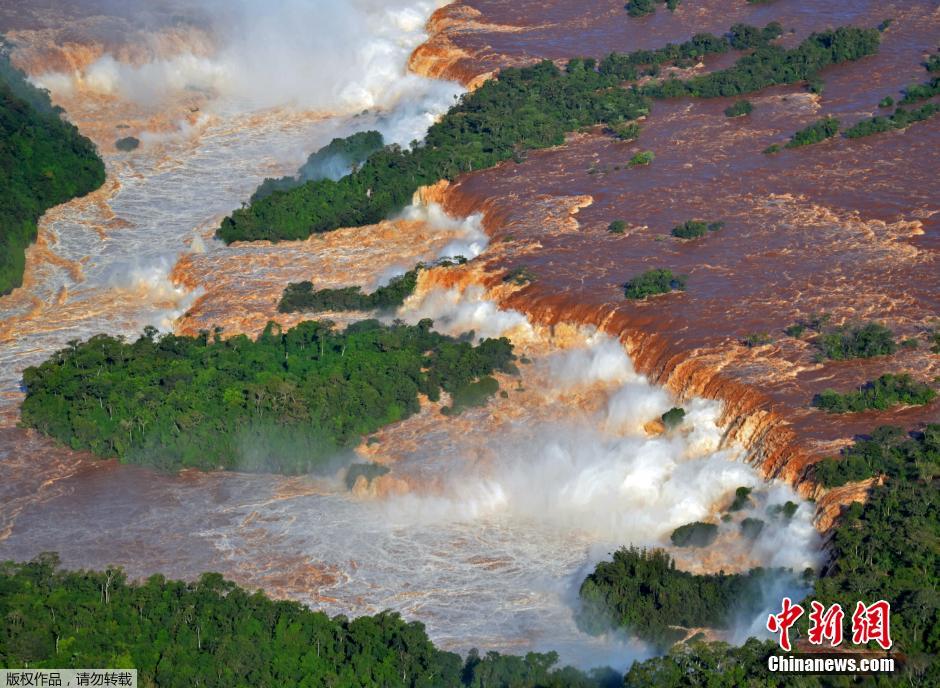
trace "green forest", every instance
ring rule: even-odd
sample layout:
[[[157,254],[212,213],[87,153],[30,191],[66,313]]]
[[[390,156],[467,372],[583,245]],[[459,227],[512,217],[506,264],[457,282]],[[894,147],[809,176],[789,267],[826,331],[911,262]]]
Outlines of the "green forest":
[[[101,186],[105,179],[105,169],[93,143],[63,118],[63,111],[51,104],[48,93],[31,86],[23,73],[12,66],[6,56],[0,52],[0,296],[21,285],[25,264],[25,249],[36,239],[38,219],[49,208],[90,192]]]
[[[612,627],[626,627],[643,639],[664,649],[683,639],[687,632],[683,628],[701,627],[726,628],[737,613],[755,615],[760,611],[762,582],[779,572],[754,569],[745,573],[703,575],[677,570],[673,557],[661,550],[646,550],[629,546],[614,553],[611,561],[601,562],[582,584],[579,593],[582,604],[577,617],[579,627],[586,632],[600,634]]]
[[[375,223],[408,204],[418,187],[510,160],[523,161],[525,150],[561,145],[567,132],[602,124],[614,129],[649,112],[648,96],[664,98],[684,96],[711,97],[743,94],[779,83],[794,83],[812,78],[821,68],[874,53],[879,44],[879,31],[846,27],[814,34],[790,51],[769,43],[783,31],[776,22],[762,29],[741,24],[733,26],[728,38],[699,33],[686,43],[626,54],[610,54],[598,63],[594,58],[572,58],[563,71],[548,60],[531,67],[505,69],[472,93],[465,94],[428,133],[422,143],[408,150],[389,145],[374,153],[352,173],[336,181],[329,179],[310,180],[295,188],[275,192],[233,212],[223,220],[217,234],[225,241],[303,239],[314,233]],[[659,66],[670,62],[681,65],[708,54],[725,52],[730,49],[755,49],[729,68],[681,82],[678,78],[655,82],[640,89],[623,86],[623,82],[637,79],[641,65],[655,73]]]
[[[610,688],[621,685],[622,678],[609,669],[586,673],[568,667],[558,668],[555,652],[517,656],[471,651],[466,658],[434,648],[420,622],[406,622],[392,611],[350,620],[341,616],[332,618],[291,601],[273,601],[260,592],[251,593],[210,572],[191,584],[154,576],[141,583],[130,582],[120,570],[64,572],[58,569],[55,555],[45,555],[25,564],[0,563],[0,666],[16,668],[83,668],[88,667],[137,668],[141,687],[186,688],[254,688],[282,686],[286,688],[499,688]]]
[[[243,335],[223,340],[218,332],[191,337],[168,334],[158,337],[152,327],[133,343],[103,334],[70,345],[39,366],[26,369],[23,378],[27,393],[21,409],[22,424],[37,429],[75,449],[87,449],[99,455],[171,470],[184,467],[298,473],[317,469],[359,442],[362,436],[419,411],[419,393],[439,401],[442,389],[458,400],[468,397],[479,399],[481,388],[491,394],[499,388],[489,375],[495,371],[516,372],[511,344],[506,338],[482,340],[477,346],[432,331],[430,319],[413,326],[364,320],[338,332],[329,321],[308,321],[284,332],[272,322],[255,341]]]

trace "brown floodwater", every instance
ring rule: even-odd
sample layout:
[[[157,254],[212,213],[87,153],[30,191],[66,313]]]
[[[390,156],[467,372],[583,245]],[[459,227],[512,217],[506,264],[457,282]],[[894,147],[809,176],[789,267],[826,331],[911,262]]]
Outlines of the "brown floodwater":
[[[155,104],[122,97],[137,72],[110,68],[173,60],[179,51],[211,59],[218,39],[197,15],[180,25],[158,10],[143,28],[126,12],[102,18],[95,3],[43,4],[15,17],[0,3],[0,18],[21,42],[14,56],[33,74],[41,76],[105,156],[110,179],[100,192],[48,212],[29,256],[25,287],[0,300],[0,559],[24,559],[56,549],[67,566],[123,565],[133,577],[157,572],[190,579],[207,569],[333,613],[360,614],[391,608],[426,623],[433,638],[448,648],[559,649],[567,661],[622,664],[646,650],[622,639],[585,639],[571,622],[577,587],[588,569],[620,544],[667,545],[670,531],[684,522],[718,517],[738,485],[754,486],[756,512],[797,497],[786,481],[764,479],[779,466],[747,463],[773,457],[770,447],[808,447],[809,455],[887,419],[910,426],[937,415],[937,406],[836,420],[808,409],[808,400],[821,387],[853,385],[883,371],[884,361],[819,366],[808,343],[785,339],[778,330],[813,312],[882,319],[903,336],[919,336],[937,314],[936,122],[857,142],[839,140],[767,159],[759,151],[825,113],[852,121],[874,110],[876,101],[925,75],[917,63],[936,41],[938,16],[928,3],[799,3],[782,0],[759,8],[702,1],[636,23],[615,3],[459,2],[437,13],[429,28],[444,30],[410,61],[415,69],[469,82],[497,67],[539,59],[649,47],[741,21],[779,20],[799,38],[822,24],[873,23],[894,15],[880,56],[827,71],[821,98],[796,87],[762,91],[749,119],[727,120],[724,100],[657,102],[636,144],[618,143],[599,132],[577,134],[564,146],[439,187],[401,219],[308,241],[223,247],[210,238],[218,219],[248,196],[261,177],[287,173],[334,133],[397,119],[424,121],[406,105],[452,98],[405,77],[385,108],[352,122],[350,112],[284,107],[249,109],[210,90],[178,91]],[[229,473],[167,475],[71,452],[15,426],[21,371],[72,339],[105,330],[132,334],[148,323],[187,333],[221,324],[227,332],[256,332],[273,316],[283,283],[307,278],[326,286],[373,285],[414,264],[472,244],[481,256],[462,270],[433,270],[398,318],[434,317],[443,330],[509,335],[532,360],[519,379],[500,380],[509,397],[448,420],[432,405],[356,449],[360,457],[389,465],[390,475],[347,491],[341,470],[295,478]],[[758,543],[742,541],[736,519],[725,525],[714,549],[675,552],[683,568],[705,571],[763,565],[818,565],[820,554],[812,507],[804,502],[792,522],[771,522]],[[618,284],[653,264],[689,274],[689,291],[639,304],[624,304]],[[670,226],[694,217],[725,221],[725,228],[702,241],[682,243],[667,237]],[[923,344],[894,358],[891,366],[934,377],[939,365]],[[689,412],[677,433],[663,434],[655,419],[675,403]],[[503,269],[530,266],[537,279],[521,289],[501,283]],[[737,342],[753,330],[774,333],[774,345],[748,350]],[[115,137],[139,134],[145,145],[133,155],[113,150]],[[434,8],[418,2],[395,15],[405,28]],[[644,148],[657,153],[652,167],[627,170],[625,161]],[[628,234],[615,238],[604,230],[613,218],[629,222]],[[403,72],[411,38],[396,51]]]
[[[654,47],[687,39],[693,31],[721,32],[738,20],[760,25],[775,19],[786,28],[785,44],[795,44],[813,30],[841,25],[873,26],[893,17],[877,56],[823,70],[824,93],[809,94],[803,85],[770,88],[749,97],[756,109],[749,117],[730,119],[722,114],[733,99],[656,101],[636,143],[621,143],[599,131],[571,136],[565,146],[530,154],[527,160],[468,175],[452,188],[447,206],[456,212],[487,211],[486,224],[496,240],[510,238],[513,245],[487,266],[493,271],[528,266],[538,278],[504,302],[540,321],[570,320],[596,323],[628,342],[640,368],[676,390],[722,397],[744,415],[773,417],[773,423],[759,423],[765,441],[772,433],[794,461],[785,466],[777,449],[767,450],[768,468],[799,480],[804,462],[835,451],[845,440],[885,422],[911,427],[940,419],[940,401],[921,408],[832,416],[810,408],[812,397],[827,386],[846,391],[884,372],[909,372],[928,382],[940,375],[940,357],[929,351],[929,333],[940,317],[940,235],[938,158],[940,122],[937,118],[900,131],[854,140],[840,138],[771,156],[761,153],[771,143],[785,143],[792,133],[826,114],[839,118],[844,127],[878,112],[878,101],[928,77],[921,63],[938,47],[940,11],[935,2],[778,2],[756,6],[715,2],[683,3],[674,14],[664,10],[644,19],[629,18],[618,3],[508,2],[468,1],[439,10],[431,26],[442,33],[427,44],[441,49],[432,71],[468,81],[501,65]],[[785,336],[782,329],[815,313],[828,313],[835,324],[877,319],[919,345],[888,358],[818,364],[813,344]],[[651,266],[689,275],[688,291],[635,304],[623,300],[621,284]],[[670,228],[691,218],[725,222],[725,228],[700,240],[684,242],[668,236]],[[628,168],[627,161],[639,150],[652,150],[657,157],[648,168]],[[751,349],[740,343],[750,333],[770,334],[772,344]],[[617,218],[629,225],[624,237],[607,234],[606,225]],[[728,55],[701,64],[697,72],[728,64]],[[541,214],[532,200],[553,210]]]

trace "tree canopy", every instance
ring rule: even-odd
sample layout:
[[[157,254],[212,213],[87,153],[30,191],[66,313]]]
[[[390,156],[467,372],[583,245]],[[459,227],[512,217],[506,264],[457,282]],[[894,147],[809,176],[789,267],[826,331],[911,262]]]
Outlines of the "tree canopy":
[[[51,104],[48,93],[31,85],[22,72],[14,68],[4,54],[0,53],[0,296],[21,285],[25,262],[25,249],[36,239],[38,219],[49,208],[97,189],[105,181],[105,169],[93,143],[63,118],[63,111]]]
[[[223,340],[220,336],[157,336],[152,327],[133,343],[103,334],[70,345],[39,366],[26,369],[23,378],[27,392],[21,411],[22,422],[73,447],[103,456],[170,469],[187,467],[299,473],[314,470],[381,426],[406,418],[419,410],[419,393],[436,402],[444,390],[456,400],[486,398],[499,388],[489,374],[498,370],[514,373],[512,346],[506,338],[482,340],[478,346],[431,331],[430,319],[413,326],[365,320],[337,332],[329,321],[309,321],[283,332],[272,322],[256,341],[242,335]]]

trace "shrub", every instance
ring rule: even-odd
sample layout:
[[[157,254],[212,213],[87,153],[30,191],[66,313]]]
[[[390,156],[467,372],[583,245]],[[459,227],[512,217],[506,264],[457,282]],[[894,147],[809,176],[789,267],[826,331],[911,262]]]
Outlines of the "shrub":
[[[622,122],[613,125],[610,129],[618,139],[626,141],[636,140],[640,132],[640,125],[635,122]]]
[[[708,231],[718,231],[724,226],[724,222],[713,222],[709,223],[701,220],[689,220],[675,227],[671,231],[672,236],[683,239],[689,239],[698,238],[705,235]]]
[[[644,166],[649,165],[655,158],[653,151],[644,151],[636,154],[632,157],[628,163],[629,167]]]
[[[750,496],[752,489],[745,486],[741,486],[736,489],[735,493],[735,497],[732,503],[729,507],[728,511],[739,511],[751,505],[751,501]]]
[[[786,145],[787,148],[794,148],[817,143],[833,136],[838,132],[839,124],[839,120],[831,117],[825,117],[798,131],[792,136],[790,141]]]
[[[120,151],[125,152],[129,152],[138,148],[140,144],[140,140],[132,136],[119,139],[115,142],[115,148]]]
[[[739,100],[724,110],[725,115],[730,118],[742,116],[750,114],[753,110],[753,106],[748,100]]]
[[[764,155],[769,155],[777,153],[781,150],[781,146],[778,144],[772,144],[766,148],[762,151]]]
[[[674,407],[660,416],[665,429],[670,430],[676,428],[682,423],[686,414],[683,408],[678,407]]]
[[[669,269],[653,269],[643,273],[627,282],[624,286],[626,297],[632,299],[644,299],[649,296],[684,290],[686,285],[686,277],[674,275]]]
[[[712,544],[718,536],[718,525],[704,522],[693,522],[679,527],[674,530],[670,537],[673,544],[678,547],[706,547]]]
[[[655,12],[655,7],[654,0],[630,0],[626,3],[625,7],[628,13],[632,17],[638,17],[647,15]]]
[[[742,341],[743,344],[749,348],[752,348],[766,345],[772,342],[772,339],[770,335],[766,333],[749,333]]]
[[[510,283],[521,286],[529,283],[535,281],[536,277],[535,273],[528,267],[523,266],[518,266],[508,271],[504,276],[502,280],[505,283]]]
[[[742,536],[749,540],[754,540],[759,536],[765,525],[764,521],[757,518],[749,517],[742,520],[740,524],[740,528]]]
[[[796,338],[800,338],[806,329],[805,325],[801,323],[798,323],[787,327],[784,331],[788,336]]]
[[[626,226],[626,223],[622,220],[614,220],[609,224],[607,228],[608,232],[615,234],[624,234]]]
[[[926,383],[915,382],[909,374],[884,374],[876,380],[868,382],[858,390],[842,394],[830,389],[825,390],[814,398],[813,405],[831,413],[841,413],[858,412],[870,409],[884,410],[899,405],[927,405],[937,397],[937,392]]]
[[[772,518],[782,518],[789,521],[796,513],[799,505],[789,500],[782,505],[772,505],[768,507],[767,512]]]
[[[824,357],[834,360],[844,360],[856,358],[870,358],[895,353],[897,347],[894,340],[894,336],[890,329],[878,323],[871,322],[861,326],[839,328],[835,331],[820,335],[815,342]]]
[[[880,100],[877,107],[885,108],[890,107],[894,105],[894,98],[889,95]]]

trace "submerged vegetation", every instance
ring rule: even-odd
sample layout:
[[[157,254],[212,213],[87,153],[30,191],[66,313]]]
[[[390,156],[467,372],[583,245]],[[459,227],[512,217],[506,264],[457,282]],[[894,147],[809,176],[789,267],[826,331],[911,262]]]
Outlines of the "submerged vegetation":
[[[98,455],[169,469],[187,467],[301,473],[322,467],[338,453],[355,445],[366,434],[419,411],[419,393],[436,402],[444,390],[457,399],[469,398],[477,402],[496,391],[490,374],[498,370],[515,373],[511,343],[506,339],[485,339],[478,346],[433,332],[429,319],[412,326],[365,320],[338,332],[327,322],[307,321],[284,333],[273,323],[254,341],[243,335],[228,339],[166,335],[159,338],[151,327],[132,344],[105,334],[72,344],[38,367],[27,368],[23,377],[27,392],[21,411],[22,422],[76,449],[87,449]]]
[[[641,300],[651,296],[685,290],[687,277],[680,275],[674,275],[670,269],[651,269],[625,283],[624,287],[625,295],[628,299]]]
[[[32,86],[21,71],[14,68],[4,54],[0,53],[0,296],[21,285],[25,266],[25,250],[37,237],[37,221],[49,208],[90,192],[101,186],[105,179],[105,169],[93,143],[63,118],[63,110],[51,104],[47,93]]]
[[[813,405],[831,413],[843,413],[858,412],[870,409],[884,410],[900,405],[924,405],[933,401],[938,393],[928,384],[914,381],[910,374],[884,374],[877,379],[866,384],[857,390],[842,394],[830,389],[825,390],[813,400]]]

